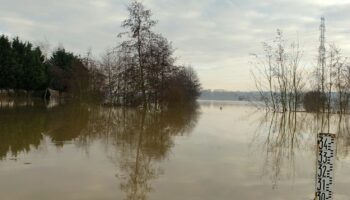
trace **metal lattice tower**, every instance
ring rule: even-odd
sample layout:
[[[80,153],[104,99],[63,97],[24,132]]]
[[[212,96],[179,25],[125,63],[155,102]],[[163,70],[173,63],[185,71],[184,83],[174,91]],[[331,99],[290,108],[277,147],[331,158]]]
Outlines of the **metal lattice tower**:
[[[325,80],[325,68],[326,62],[325,64],[326,59],[325,56],[326,58],[325,39],[325,18],[323,17],[321,17],[320,32],[320,40],[319,53],[318,64],[320,68],[320,74],[318,75],[322,76],[320,78],[321,83],[320,84],[321,88],[321,92],[324,93],[325,89],[324,90]]]

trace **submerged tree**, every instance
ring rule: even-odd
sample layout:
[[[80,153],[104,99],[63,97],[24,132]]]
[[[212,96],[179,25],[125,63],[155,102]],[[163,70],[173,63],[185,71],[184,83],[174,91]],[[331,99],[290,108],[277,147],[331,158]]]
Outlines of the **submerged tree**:
[[[165,90],[162,97],[162,101],[167,102],[167,103],[172,105],[177,104],[185,104],[189,102],[193,102],[200,94],[200,84],[197,75],[193,69],[194,68],[188,67],[181,67],[180,69],[173,74],[173,76],[168,79],[165,85]]]
[[[151,11],[144,8],[142,4],[136,1],[135,1],[130,4],[128,8],[129,14],[129,18],[125,20],[122,24],[123,28],[127,29],[127,32],[120,33],[119,36],[126,35],[127,39],[121,44],[121,50],[123,51],[130,52],[131,56],[135,62],[137,71],[136,71],[138,79],[137,78],[138,89],[142,94],[142,100],[145,107],[147,105],[146,92],[146,86],[145,75],[147,58],[146,53],[153,34],[151,29],[157,22],[151,19]]]
[[[341,113],[345,113],[347,109],[348,105],[349,97],[349,88],[350,90],[349,79],[350,77],[348,72],[349,64],[346,57],[342,56],[341,49],[334,44],[329,44],[326,50],[325,29],[325,20],[322,16],[321,20],[320,31],[320,42],[318,60],[318,65],[314,68],[315,73],[315,77],[314,77],[316,84],[312,86],[314,90],[318,91],[321,95],[322,99],[316,101],[321,104],[322,112],[326,112],[330,113],[334,110]],[[325,96],[326,101],[322,100]]]
[[[121,25],[127,30],[117,35],[124,39],[118,47],[108,52],[103,56],[102,67],[104,74],[107,78],[106,83],[106,90],[107,102],[114,105],[118,104],[126,106],[136,106],[141,105],[145,108],[167,105],[169,100],[173,100],[169,96],[169,89],[171,89],[179,95],[187,95],[181,96],[172,95],[181,99],[182,102],[189,101],[193,101],[199,96],[200,86],[198,78],[194,70],[184,70],[184,68],[175,65],[174,51],[170,42],[160,34],[154,32],[152,28],[156,25],[156,21],[152,19],[151,11],[146,9],[140,2],[134,1],[128,6],[129,16]],[[180,83],[181,78],[184,82]]]
[[[322,111],[323,106],[321,105],[325,105],[325,103],[327,99],[325,94],[319,91],[309,91],[304,94],[303,102],[303,106],[306,111],[309,112],[318,112]]]
[[[325,39],[325,27],[324,18],[321,18],[320,33],[320,44],[318,50],[317,66],[314,66],[312,78],[307,76],[301,68],[300,62],[302,54],[298,43],[292,43],[289,49],[286,48],[285,42],[280,31],[277,32],[277,36],[273,44],[264,43],[264,56],[261,58],[256,56],[257,60],[256,65],[257,69],[253,74],[257,89],[259,90],[262,97],[268,110],[277,111],[297,111],[299,103],[303,101],[304,109],[309,112],[318,112],[329,113],[336,112],[341,114],[348,113],[350,96],[350,67],[347,57],[343,56],[340,48],[333,44],[326,44]],[[304,80],[309,79],[314,81],[309,81],[309,91],[303,90],[305,85]]]
[[[302,91],[305,85],[302,74],[300,63],[303,52],[301,50],[298,42],[294,42],[288,45],[286,43],[280,30],[277,30],[276,38],[272,44],[267,43],[263,43],[264,51],[264,55],[260,57],[256,55],[256,70],[253,74],[256,87],[260,93],[262,98],[263,99],[268,110],[277,111],[288,111],[286,110],[296,111],[301,101],[301,97]]]
[[[53,89],[66,93],[70,97],[81,100],[89,100],[101,89],[96,85],[102,85],[103,83],[104,76],[97,70],[96,66],[91,66],[90,60],[87,64],[85,59],[78,57],[62,48],[58,48],[47,62],[48,68],[49,82],[47,87]]]

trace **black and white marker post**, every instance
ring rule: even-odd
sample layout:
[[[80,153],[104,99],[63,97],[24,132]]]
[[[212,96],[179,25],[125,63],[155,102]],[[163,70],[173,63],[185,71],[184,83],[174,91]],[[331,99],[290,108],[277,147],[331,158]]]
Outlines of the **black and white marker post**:
[[[335,138],[335,134],[323,133],[319,133],[317,137],[317,158],[316,169],[315,196],[315,200],[331,200],[333,197],[333,190],[334,178],[333,180],[334,172],[335,153],[336,149]]]

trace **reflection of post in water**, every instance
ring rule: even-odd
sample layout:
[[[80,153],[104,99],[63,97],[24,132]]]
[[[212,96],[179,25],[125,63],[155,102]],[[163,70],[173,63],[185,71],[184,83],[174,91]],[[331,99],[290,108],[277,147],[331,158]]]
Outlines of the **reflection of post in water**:
[[[329,130],[328,124],[333,124],[332,120],[328,119],[328,115],[313,114],[301,112],[283,112],[279,113],[268,113],[262,118],[262,122],[258,129],[266,131],[263,135],[266,135],[264,146],[262,147],[266,149],[265,160],[263,166],[263,175],[269,175],[272,181],[273,188],[278,187],[278,182],[282,175],[282,172],[285,172],[287,176],[292,176],[293,181],[295,176],[295,161],[296,151],[300,150],[313,150],[314,141],[314,133],[320,132],[322,130]],[[287,169],[282,171],[283,167]]]
[[[263,166],[263,174],[268,175],[271,179],[273,184],[273,188],[277,188],[278,181],[286,170],[281,170],[281,168],[286,169],[286,168],[292,170],[286,173],[295,175],[294,163],[296,152],[300,150],[314,153],[314,147],[316,143],[317,133],[322,132],[334,132],[338,136],[334,139],[337,146],[333,154],[337,159],[349,157],[350,137],[350,115],[344,115],[324,113],[305,113],[307,112],[291,113],[285,112],[283,113],[269,113],[263,116],[258,130],[263,131],[264,139],[263,148],[266,149],[265,154],[265,160]],[[311,165],[312,168],[315,165]]]

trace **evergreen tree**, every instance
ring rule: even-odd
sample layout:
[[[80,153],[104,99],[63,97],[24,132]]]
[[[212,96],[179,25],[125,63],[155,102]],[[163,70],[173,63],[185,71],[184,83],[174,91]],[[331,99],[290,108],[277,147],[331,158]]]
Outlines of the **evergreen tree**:
[[[17,37],[10,41],[6,36],[2,35],[0,38],[0,89],[15,89],[34,90],[38,89],[43,88],[46,82],[46,75],[43,57],[41,52],[39,48],[33,48],[32,44],[28,42],[23,42]]]
[[[14,73],[10,67],[14,61],[14,57],[12,55],[11,43],[7,37],[1,34],[0,39],[0,89],[6,89],[11,88],[15,85],[15,80]]]

